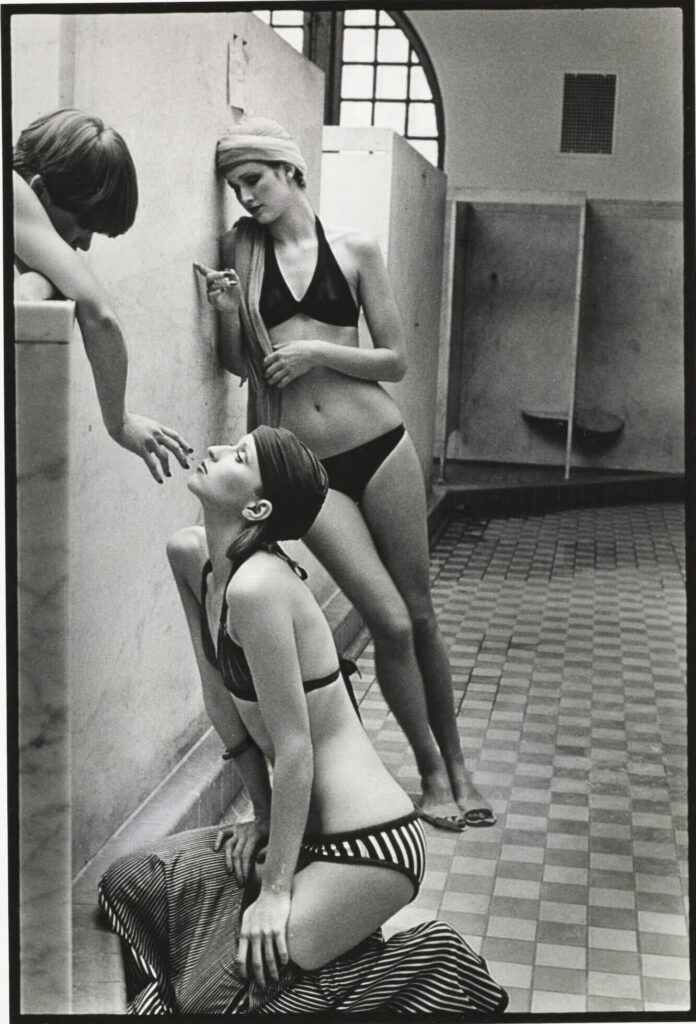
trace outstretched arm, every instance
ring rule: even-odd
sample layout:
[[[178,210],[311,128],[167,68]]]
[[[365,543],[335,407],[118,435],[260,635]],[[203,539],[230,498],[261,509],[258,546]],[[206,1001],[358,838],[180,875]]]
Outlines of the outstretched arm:
[[[103,421],[111,437],[122,446],[142,457],[154,478],[161,482],[160,468],[169,476],[169,452],[173,453],[183,467],[187,468],[186,456],[191,447],[177,432],[154,421],[128,412],[125,403],[128,362],[125,340],[110,302],[97,280],[80,257],[56,232],[38,198],[29,186],[18,174],[13,175],[14,210],[14,242],[15,252],[20,261],[49,280],[62,295],[75,300],[77,319],[91,366]]]
[[[267,357],[264,361],[267,383],[282,388],[313,366],[322,366],[360,379],[399,382],[406,372],[406,348],[402,325],[385,265],[377,241],[371,237],[361,236],[351,244],[358,271],[359,295],[374,347],[370,349],[349,347],[317,339],[311,339],[288,343]]]

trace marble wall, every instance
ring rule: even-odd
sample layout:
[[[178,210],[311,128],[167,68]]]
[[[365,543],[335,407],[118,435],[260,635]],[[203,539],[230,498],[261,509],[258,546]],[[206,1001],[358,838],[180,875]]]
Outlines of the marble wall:
[[[28,339],[15,346],[16,427],[18,622],[19,880],[20,944],[20,1011],[33,1014],[69,1012],[71,984],[70,941],[71,820],[70,799],[70,651],[65,639],[70,634],[68,561],[70,541],[68,507],[69,474],[68,453],[69,417],[69,346]],[[73,303],[61,303],[67,315],[74,315]]]

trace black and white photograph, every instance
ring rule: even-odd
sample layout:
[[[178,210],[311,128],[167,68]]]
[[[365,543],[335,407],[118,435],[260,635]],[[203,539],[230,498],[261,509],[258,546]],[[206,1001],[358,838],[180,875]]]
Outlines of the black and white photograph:
[[[4,162],[9,1018],[164,1014],[184,1019],[232,1014],[372,1022],[529,1019],[694,1019],[690,970],[687,715],[687,554],[693,551],[694,337],[693,10],[690,4],[277,4],[193,3],[1,4]]]

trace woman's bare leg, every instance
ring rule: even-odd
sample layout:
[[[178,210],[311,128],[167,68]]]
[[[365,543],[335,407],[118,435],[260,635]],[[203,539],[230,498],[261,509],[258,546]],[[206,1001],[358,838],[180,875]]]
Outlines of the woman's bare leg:
[[[455,715],[451,671],[448,654],[435,614],[430,590],[426,494],[420,463],[411,438],[406,434],[372,477],[363,496],[361,508],[381,559],[407,605],[412,622],[416,657],[422,674],[428,710],[428,719],[447,767],[454,797],[462,811],[489,809],[489,805],[476,788],[466,770]]]
[[[453,800],[448,774],[428,724],[429,713],[422,679],[414,648],[411,618],[405,603],[380,558],[359,508],[344,494],[331,490],[319,516],[304,541],[358,610],[372,635],[374,644],[376,673],[387,703],[405,734],[414,752],[421,779],[423,796],[420,806],[423,811],[448,821],[449,827],[459,828],[463,824],[460,810]]]
[[[410,901],[413,895],[413,884],[403,873],[385,867],[314,862],[298,872],[293,883],[291,908],[287,931],[289,957],[303,970],[315,970],[355,947]]]

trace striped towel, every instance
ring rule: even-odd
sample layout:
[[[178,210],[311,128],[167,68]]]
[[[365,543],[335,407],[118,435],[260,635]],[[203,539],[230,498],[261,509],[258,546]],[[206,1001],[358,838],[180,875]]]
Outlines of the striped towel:
[[[128,1012],[136,1014],[231,1013],[352,1013],[493,1015],[504,1011],[508,996],[490,975],[485,963],[447,923],[431,921],[397,934],[385,942],[379,930],[354,949],[317,970],[305,973],[291,963],[282,973],[279,981],[265,987],[243,980],[235,968],[243,890],[226,870],[223,854],[212,851],[217,827],[184,832],[116,861],[99,882],[99,902],[113,930],[121,937],[124,951]]]

